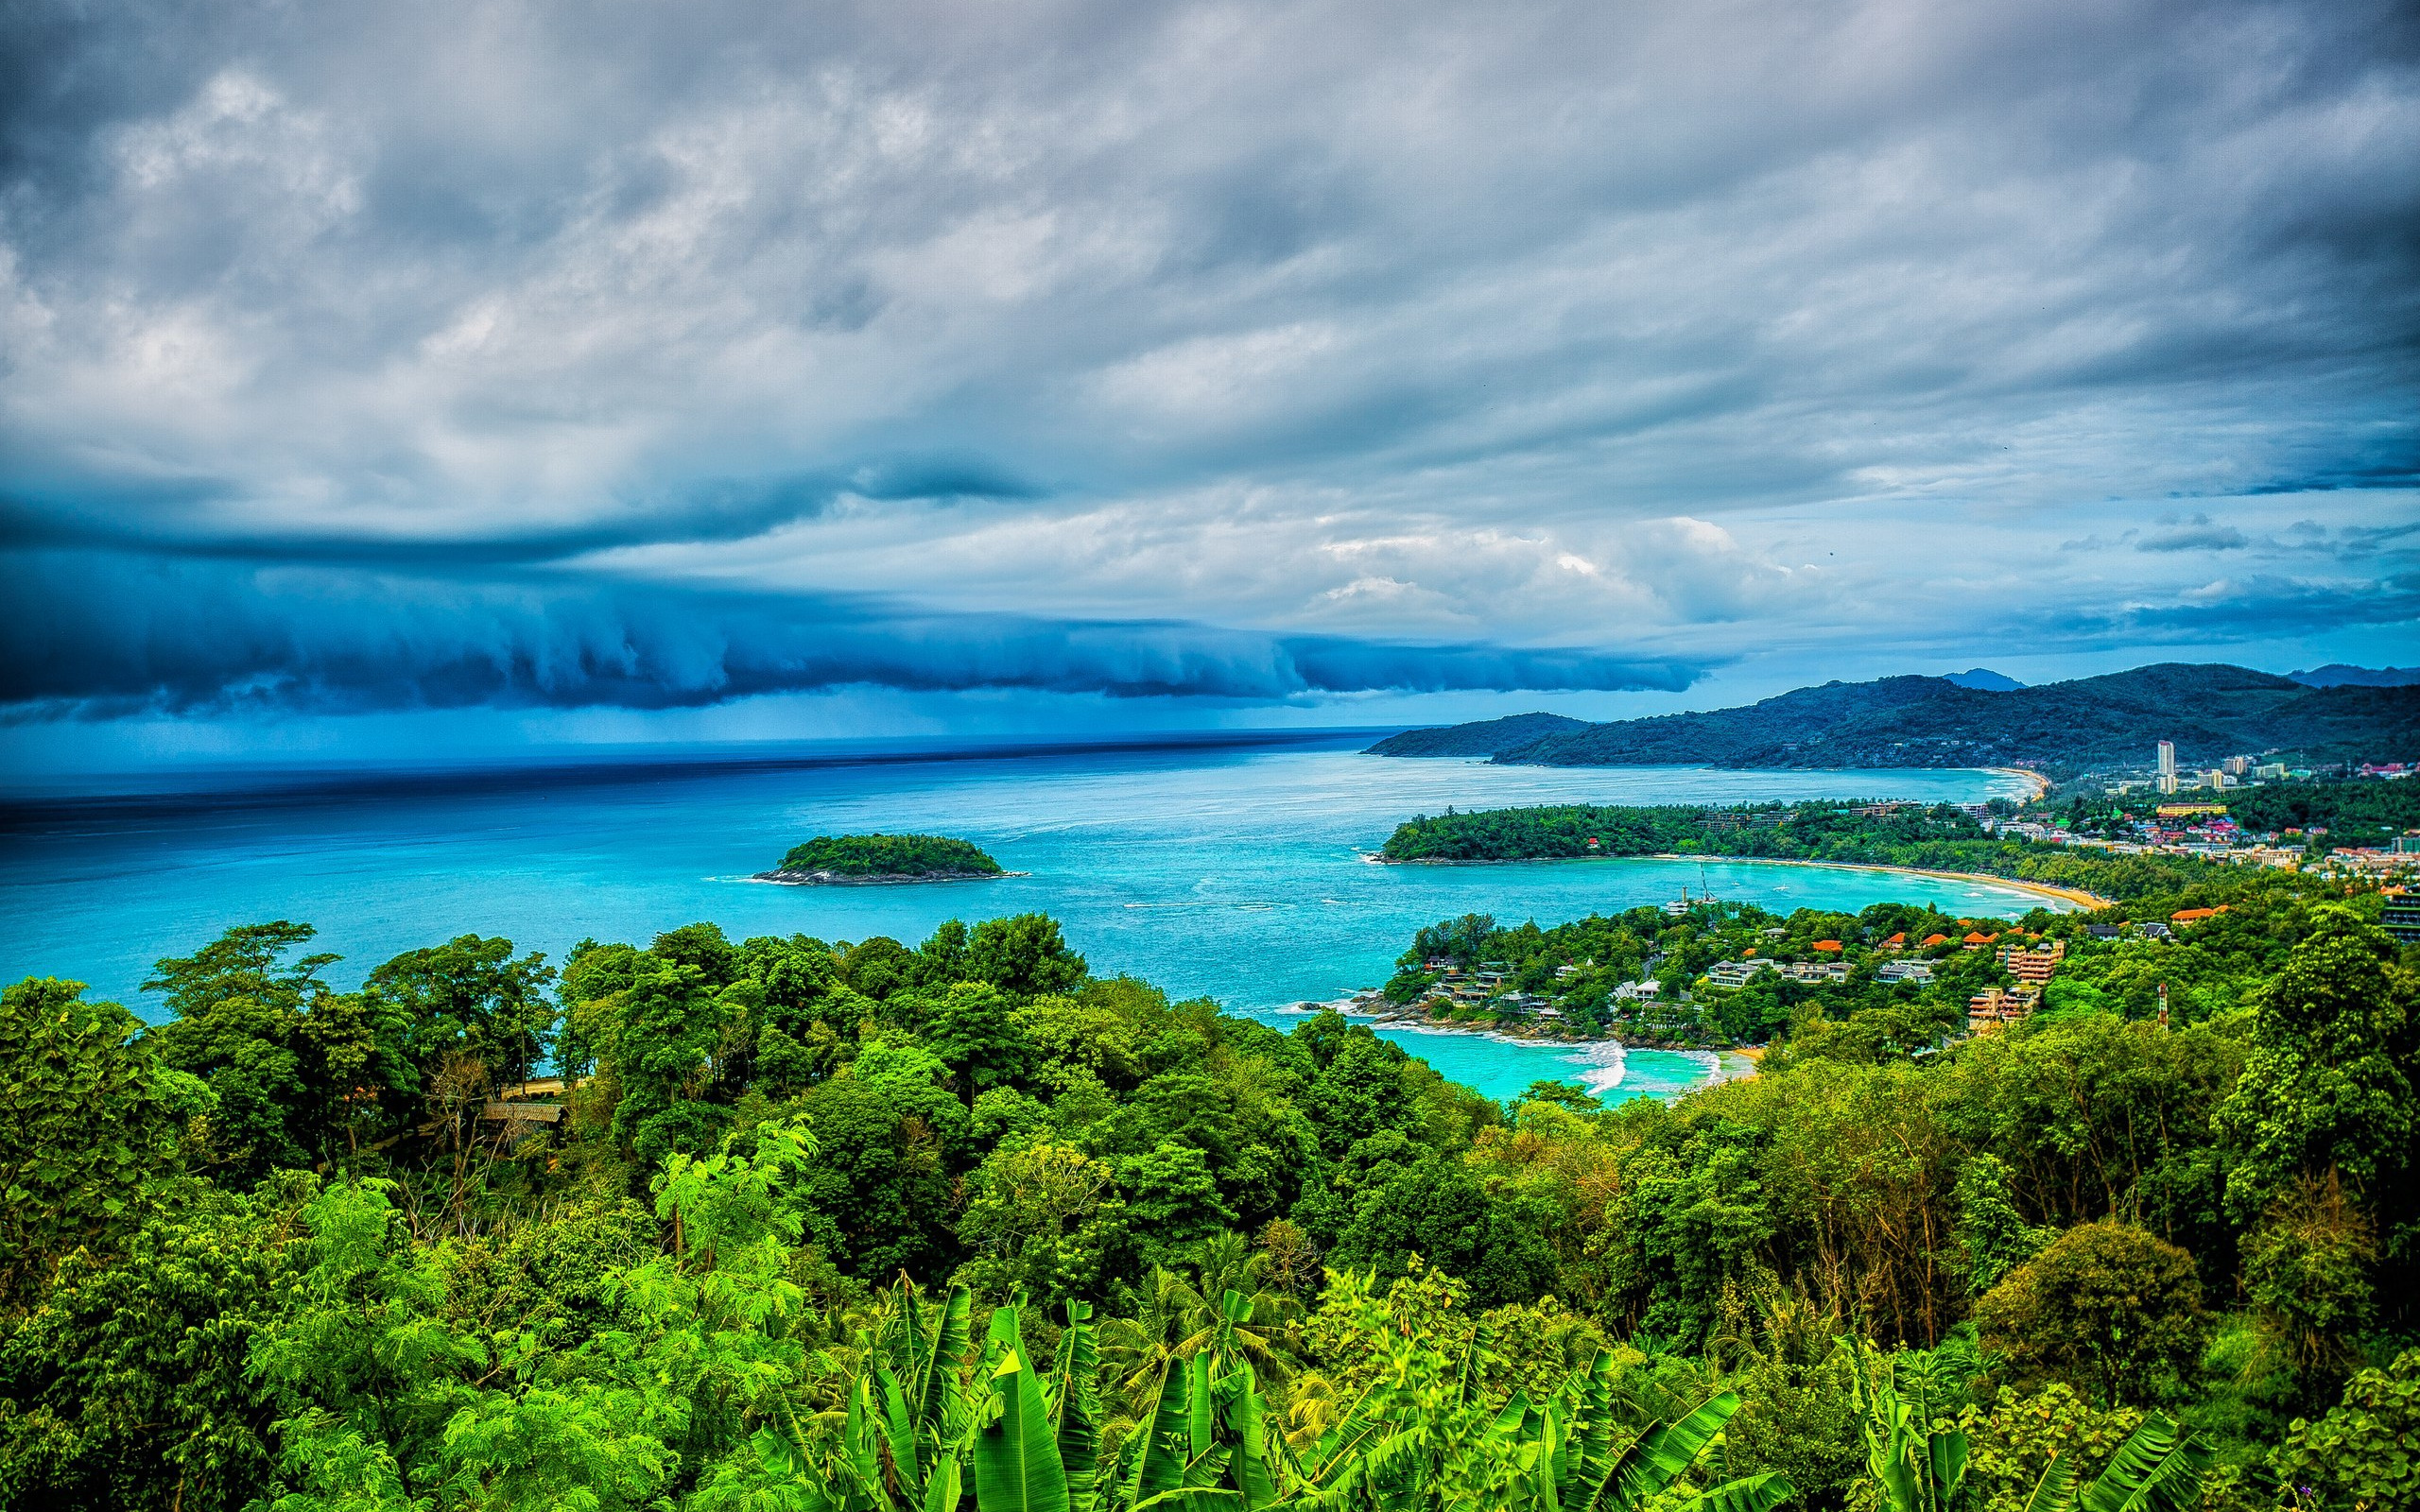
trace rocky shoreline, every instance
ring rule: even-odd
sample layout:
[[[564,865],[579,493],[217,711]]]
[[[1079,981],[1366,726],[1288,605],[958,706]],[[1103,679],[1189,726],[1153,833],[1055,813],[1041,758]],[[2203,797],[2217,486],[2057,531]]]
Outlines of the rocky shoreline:
[[[752,874],[749,880],[784,885],[808,886],[819,885],[891,885],[923,883],[992,880],[1030,875],[1025,872],[958,870],[912,873],[849,875],[825,870],[801,871],[777,869]]]

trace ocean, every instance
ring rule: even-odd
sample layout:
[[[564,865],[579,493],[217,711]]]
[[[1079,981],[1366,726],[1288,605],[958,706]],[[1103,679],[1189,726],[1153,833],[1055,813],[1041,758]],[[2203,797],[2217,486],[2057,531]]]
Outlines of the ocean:
[[[557,960],[581,937],[640,941],[690,920],[714,920],[734,937],[802,932],[836,942],[889,935],[913,946],[944,919],[1046,911],[1098,974],[1130,973],[1281,1025],[1298,1021],[1298,1005],[1381,984],[1419,926],[1465,912],[1543,923],[1711,891],[1781,911],[1930,899],[1960,914],[2014,916],[2041,900],[1987,885],[1840,868],[1634,859],[1456,868],[1378,866],[1368,858],[1401,818],[1443,810],[1572,801],[1642,803],[1857,798],[1967,801],[2023,792],[2020,780],[1972,770],[1736,772],[1668,767],[1562,769],[1359,756],[1374,734],[1359,731],[1027,747],[908,744],[618,751],[440,766],[401,761],[342,768],[257,767],[18,786],[0,809],[0,980],[62,975],[156,1021],[164,1010],[140,989],[153,959],[189,953],[233,924],[287,919],[318,926],[317,947],[342,954],[329,978],[349,987],[390,954],[466,933],[504,936]],[[1718,1074],[1713,1056],[1531,1043],[1392,1028],[1382,1032],[1453,1078],[1502,1098],[1543,1077],[1570,1080],[1609,1098],[1674,1094]],[[787,887],[749,881],[800,839],[873,830],[941,833],[972,839],[1021,876],[980,882],[861,888]]]

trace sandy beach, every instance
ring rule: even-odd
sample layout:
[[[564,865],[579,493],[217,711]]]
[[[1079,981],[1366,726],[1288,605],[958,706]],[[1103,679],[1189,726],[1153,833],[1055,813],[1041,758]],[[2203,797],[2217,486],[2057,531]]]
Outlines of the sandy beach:
[[[1685,856],[1675,853],[1658,853],[1650,859],[1718,862],[1726,865],[1764,865],[1826,868],[1966,881],[2065,901],[2087,910],[2109,906],[2116,901],[2083,890],[1993,875],[1861,863],[1792,858],[1722,856]]]
[[[2033,790],[2030,796],[2028,801],[2040,798],[2051,788],[2052,782],[2045,774],[2029,768],[2000,767],[1979,768],[1992,774],[2021,779],[2032,784]]]

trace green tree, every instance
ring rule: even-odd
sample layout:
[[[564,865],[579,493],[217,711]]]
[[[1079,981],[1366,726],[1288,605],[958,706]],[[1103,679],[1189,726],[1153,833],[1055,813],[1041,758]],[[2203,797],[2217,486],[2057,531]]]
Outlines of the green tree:
[[[2197,1362],[2206,1332],[2198,1277],[2190,1255],[2133,1226],[2105,1220],[2067,1230],[2034,1259],[2014,1271],[1978,1302],[1975,1315],[1989,1347],[2003,1353],[2020,1383],[2060,1378],[2085,1385],[2104,1406],[2151,1402],[2173,1391]]]
[[[2243,1281],[2256,1307],[2264,1341],[2273,1358],[2293,1372],[2307,1395],[2331,1389],[2358,1360],[2357,1342],[2376,1313],[2371,1277],[2378,1254],[2369,1218],[2348,1199],[2336,1171],[2322,1178],[2305,1177],[2280,1195],[2244,1243],[2242,1257]]]
[[[985,982],[958,982],[922,999],[923,1044],[956,1073],[963,1094],[971,1102],[985,1090],[1030,1081],[1036,1052],[1014,1004],[999,989]]]
[[[362,998],[336,995],[318,976],[339,957],[319,953],[286,963],[285,954],[316,936],[310,925],[281,921],[233,928],[190,957],[160,959],[145,990],[164,992],[175,1019],[145,1036],[163,1065],[205,1079],[214,1096],[209,1131],[219,1160],[239,1177],[251,1178],[274,1167],[302,1167],[353,1147],[365,1125],[373,1126],[411,1094],[412,1075],[401,1049],[401,1024]]]
[[[1124,1225],[1112,1167],[1065,1145],[1038,1142],[996,1148],[970,1177],[967,1207],[959,1224],[959,1236],[977,1254],[961,1273],[979,1292],[1002,1299],[1023,1292],[1050,1303],[1098,1289],[1104,1263],[1122,1238]]]
[[[1979,1296],[1988,1292],[2011,1271],[2033,1258],[2056,1237],[2057,1229],[2026,1224],[2011,1197],[2012,1180],[2008,1166],[1995,1156],[1983,1154],[1970,1158],[1960,1176],[1956,1190],[1958,1211],[1956,1237],[1966,1263],[1970,1287]]]
[[[967,965],[973,976],[1014,996],[1023,998],[1070,990],[1084,981],[1087,970],[1084,958],[1066,948],[1057,921],[1044,914],[1028,914],[985,920],[977,925],[967,949]]]
[[[1401,1171],[1365,1199],[1338,1246],[1335,1259],[1343,1265],[1374,1265],[1382,1275],[1396,1273],[1416,1255],[1468,1282],[1476,1301],[1487,1307],[1532,1299],[1553,1285],[1554,1257],[1544,1237],[1541,1215],[1518,1203],[1495,1200],[1458,1160],[1434,1155]]]
[[[510,940],[464,935],[441,946],[403,953],[372,972],[364,990],[393,1005],[405,1014],[402,1049],[418,1074],[424,1091],[453,1065],[466,1060],[475,1064],[490,1089],[526,1080],[547,1055],[558,1012],[544,993],[556,975],[538,953],[515,958]]]
[[[1400,1068],[1405,1055],[1398,1047],[1379,1040],[1365,1027],[1357,1025],[1345,1033],[1331,1057],[1325,1061],[1305,1097],[1305,1109],[1318,1128],[1322,1144],[1331,1156],[1342,1156],[1353,1144],[1384,1131],[1414,1128],[1413,1114]]]
[[[118,1004],[86,1002],[79,983],[29,978],[0,992],[0,1302],[43,1281],[57,1258],[79,1246],[111,1254],[141,1220],[141,1193],[176,1161],[182,1120],[206,1108],[207,1096],[194,1079],[165,1071],[136,1038],[140,1023]]]
[[[888,1280],[904,1271],[918,1276],[947,1275],[960,1253],[945,1215],[959,1208],[955,1181],[971,1142],[971,1117],[963,1103],[938,1083],[947,1071],[928,1054],[895,1051],[877,1041],[864,1050],[847,1074],[820,1082],[798,1100],[818,1131],[818,1148],[795,1186],[812,1214],[814,1231],[844,1271],[869,1280]]]
[[[20,1507],[142,1509],[146,1512],[238,1512],[265,1491],[273,1472],[271,1422],[278,1417],[275,1389],[251,1370],[252,1349],[287,1307],[297,1278],[291,1260],[296,1211],[318,1191],[315,1177],[288,1172],[237,1196],[198,1181],[182,1181],[150,1207],[120,1254],[104,1259],[86,1249],[66,1257],[30,1308],[0,1317],[0,1504]]]
[[[2397,960],[2394,941],[2344,909],[2325,908],[2258,995],[2254,1022],[2254,1048],[2235,1091],[2220,1112],[2221,1124],[2240,1153],[2228,1184],[2228,1204],[2238,1224],[2250,1225],[2299,1180],[2337,1172],[2375,1219],[2388,1253],[2420,1255],[2420,1194],[2413,1190],[2420,1157],[2420,988]]]
[[[626,988],[574,1008],[574,1020],[583,1042],[592,1047],[618,1096],[613,1114],[614,1134],[650,1162],[676,1149],[696,1152],[711,1148],[720,1134],[723,1115],[714,1103],[726,1058],[744,1044],[743,1005],[734,995],[739,988],[717,991],[704,968],[657,957],[650,951],[635,961]]]

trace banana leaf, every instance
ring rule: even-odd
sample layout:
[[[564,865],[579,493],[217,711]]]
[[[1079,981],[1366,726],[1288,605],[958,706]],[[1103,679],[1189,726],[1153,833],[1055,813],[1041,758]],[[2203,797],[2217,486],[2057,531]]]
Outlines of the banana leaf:
[[[2085,1512],[2179,1512],[2195,1500],[2213,1458],[2211,1451],[2197,1436],[2182,1432],[2172,1419],[2152,1412],[2119,1449],[2107,1469],[2092,1483],[2083,1487],[2077,1500]]]
[[[997,1359],[989,1381],[996,1399],[997,1415],[980,1430],[973,1449],[977,1512],[1069,1512],[1069,1493],[1040,1383],[1024,1349],[1013,1306],[997,1308],[993,1314],[991,1343]]]
[[[1710,1489],[1687,1503],[1682,1512],[1771,1512],[1796,1495],[1796,1487],[1782,1471],[1770,1471],[1735,1480]]]

